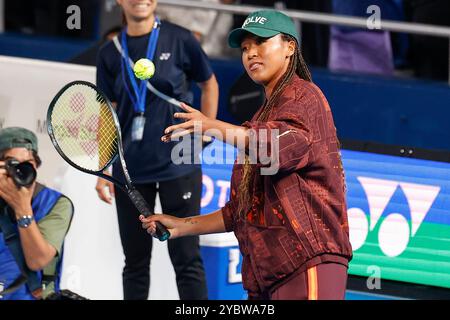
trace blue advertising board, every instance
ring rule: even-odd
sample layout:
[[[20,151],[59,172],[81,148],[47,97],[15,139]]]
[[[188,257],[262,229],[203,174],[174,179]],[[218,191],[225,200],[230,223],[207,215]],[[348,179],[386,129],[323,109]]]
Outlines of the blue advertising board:
[[[350,229],[350,238],[354,252],[354,256],[349,269],[350,274],[450,288],[450,163],[425,160],[355,151],[341,150],[347,185],[347,200]],[[236,239],[232,234],[202,236],[201,244],[211,299],[245,299],[245,293],[241,286],[240,263],[242,258],[239,253]],[[203,184],[202,213],[212,212],[224,206],[229,197],[231,170],[237,151],[232,147],[217,141],[203,151]]]

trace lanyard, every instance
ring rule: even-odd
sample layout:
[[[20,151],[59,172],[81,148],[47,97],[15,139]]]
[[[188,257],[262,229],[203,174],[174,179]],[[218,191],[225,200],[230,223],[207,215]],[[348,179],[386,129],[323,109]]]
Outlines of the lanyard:
[[[129,55],[126,37],[127,27],[121,32],[121,43],[123,50],[123,55],[121,63],[122,72],[123,80],[125,87],[134,107],[134,111],[137,113],[143,114],[145,110],[145,104],[147,91],[146,88],[146,80],[142,80],[138,86],[134,73],[129,62]],[[160,21],[158,17],[155,17],[155,23],[152,31],[149,37],[148,45],[146,55],[146,59],[152,60],[156,51],[156,48],[159,36],[160,26]],[[128,86],[127,82],[125,78],[125,69],[133,89],[133,95]]]

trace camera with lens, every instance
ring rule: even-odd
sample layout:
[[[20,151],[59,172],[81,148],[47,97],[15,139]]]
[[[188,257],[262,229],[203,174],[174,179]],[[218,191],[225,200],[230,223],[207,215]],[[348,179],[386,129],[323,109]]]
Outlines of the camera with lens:
[[[4,167],[8,174],[14,181],[17,187],[30,187],[34,182],[36,178],[37,173],[33,165],[29,162],[20,162],[15,159],[7,159]]]
[[[10,177],[11,177],[18,188],[23,187],[29,187],[33,184],[36,179],[37,173],[33,165],[29,162],[20,162],[15,159],[9,159],[5,161],[5,165],[1,167],[5,169]],[[6,204],[3,199],[0,198],[0,211],[2,211]]]

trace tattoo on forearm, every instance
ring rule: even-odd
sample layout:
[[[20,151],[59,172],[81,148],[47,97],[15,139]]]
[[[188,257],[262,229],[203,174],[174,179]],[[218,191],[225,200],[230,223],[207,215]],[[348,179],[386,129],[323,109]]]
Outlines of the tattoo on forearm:
[[[198,223],[198,221],[197,221],[192,218],[186,218],[184,222],[185,223],[189,223],[193,225]]]

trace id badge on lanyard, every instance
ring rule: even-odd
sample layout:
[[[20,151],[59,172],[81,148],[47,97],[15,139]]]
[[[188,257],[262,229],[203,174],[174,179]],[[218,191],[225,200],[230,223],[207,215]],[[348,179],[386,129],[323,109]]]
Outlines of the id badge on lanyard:
[[[145,113],[145,108],[147,89],[147,84],[146,80],[142,80],[139,85],[137,84],[134,73],[129,62],[129,56],[126,35],[126,28],[121,35],[121,39],[124,55],[121,62],[123,79],[124,85],[132,103],[135,115],[133,119],[131,137],[133,142],[140,141],[143,139],[146,120],[144,113]],[[146,58],[153,61],[159,35],[160,21],[158,17],[155,17],[155,23],[149,38]],[[127,74],[133,90],[131,92],[124,75]]]
[[[135,115],[133,119],[132,126],[132,141],[140,141],[143,139],[143,135],[145,126],[146,119],[143,113],[140,114],[136,115]]]

